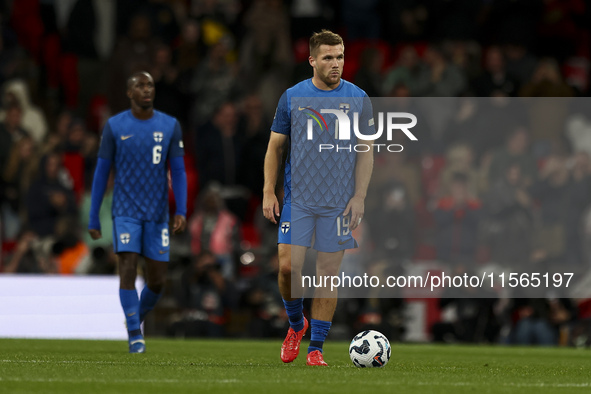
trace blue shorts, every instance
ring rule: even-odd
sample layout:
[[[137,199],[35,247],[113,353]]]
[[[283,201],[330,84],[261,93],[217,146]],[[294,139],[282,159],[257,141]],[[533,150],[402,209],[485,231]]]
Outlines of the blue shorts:
[[[350,215],[342,216],[344,208],[320,207],[311,207],[298,204],[292,202],[284,205],[279,223],[278,236],[278,243],[311,247],[313,238],[314,242],[313,248],[318,251],[331,253],[347,249],[357,248],[358,244],[353,237],[350,227]]]
[[[126,252],[130,252],[139,254],[153,260],[169,262],[169,231],[167,222],[161,223],[149,222],[127,217],[115,217],[113,221],[113,244],[115,249],[115,253]]]

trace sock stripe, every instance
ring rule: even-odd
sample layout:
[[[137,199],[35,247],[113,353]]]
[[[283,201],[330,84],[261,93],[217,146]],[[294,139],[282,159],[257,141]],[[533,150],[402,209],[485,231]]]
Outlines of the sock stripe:
[[[140,329],[135,329],[137,330],[132,330],[128,331],[129,337],[131,338],[139,336],[143,335],[142,334]]]

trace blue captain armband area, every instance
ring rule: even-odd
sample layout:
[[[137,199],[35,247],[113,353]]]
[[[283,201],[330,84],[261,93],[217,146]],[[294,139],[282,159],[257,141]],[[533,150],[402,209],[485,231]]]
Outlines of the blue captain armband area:
[[[184,159],[182,156],[177,156],[169,159],[172,182],[172,186],[176,202],[176,211],[175,215],[181,215],[186,217],[187,209],[187,183],[185,170]]]
[[[101,229],[100,225],[99,214],[104,194],[107,186],[111,165],[111,161],[98,157],[97,163],[93,180],[91,199],[91,204],[89,222],[88,228],[99,230]]]

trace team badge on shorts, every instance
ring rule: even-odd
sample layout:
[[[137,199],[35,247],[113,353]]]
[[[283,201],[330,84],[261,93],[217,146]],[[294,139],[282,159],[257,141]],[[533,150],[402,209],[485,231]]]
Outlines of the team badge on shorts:
[[[290,227],[290,222],[282,222],[281,225],[281,231],[284,235],[285,234],[289,231]]]
[[[163,139],[163,133],[159,131],[157,131],[153,133],[154,138],[155,142],[160,143]]]
[[[124,233],[120,235],[120,239],[123,244],[128,244],[130,241],[130,234],[128,233]]]

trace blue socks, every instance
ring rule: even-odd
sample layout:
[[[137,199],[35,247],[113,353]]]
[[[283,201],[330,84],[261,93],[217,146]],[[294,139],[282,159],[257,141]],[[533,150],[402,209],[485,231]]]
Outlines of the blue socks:
[[[311,340],[308,349],[308,353],[318,350],[322,352],[323,345],[332,324],[330,321],[324,321],[315,319],[311,319],[310,323],[311,325]],[[303,302],[303,298],[290,301],[283,301],[289,320],[291,328],[297,332],[304,328]]]
[[[150,290],[147,285],[142,289],[139,305],[139,317],[140,323],[143,322],[147,313],[152,310],[160,298],[163,293],[155,293],[151,290]]]
[[[120,301],[125,315],[129,337],[130,340],[140,339],[142,336],[140,328],[139,305],[139,300],[138,295],[135,289],[131,290],[120,289],[119,291]]]
[[[327,335],[330,329],[332,323],[328,321],[317,320],[315,319],[311,319],[311,339],[310,344],[308,348],[308,353],[318,350],[322,353],[322,348]]]
[[[292,301],[287,301],[283,300],[290,324],[294,331],[298,332],[304,328],[303,302],[303,298],[299,299],[296,299]]]

